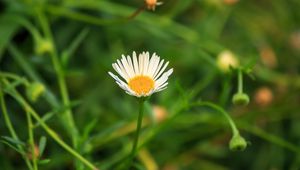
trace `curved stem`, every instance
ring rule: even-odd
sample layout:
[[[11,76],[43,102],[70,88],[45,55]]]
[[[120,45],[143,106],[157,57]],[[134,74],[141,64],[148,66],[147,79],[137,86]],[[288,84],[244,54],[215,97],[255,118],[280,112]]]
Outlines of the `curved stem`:
[[[13,139],[19,141],[19,138],[15,131],[9,116],[7,111],[6,104],[4,98],[4,94],[2,90],[2,85],[0,81],[0,99],[2,111],[5,123]],[[33,169],[31,164],[28,158],[25,153],[24,149],[18,143],[17,147],[21,152],[21,154],[27,166],[30,170]]]
[[[97,170],[99,169],[95,166],[72,148],[68,145],[62,140],[60,139],[59,135],[46,124],[38,114],[27,102],[20,94],[19,92],[14,89],[12,89],[9,93],[12,97],[16,99],[23,107],[26,110],[24,111],[28,111],[40,124],[45,131],[62,147],[79,160],[83,163],[88,167],[93,170]],[[5,79],[4,78],[4,83],[9,86],[10,83]]]
[[[239,132],[233,120],[232,119],[224,109],[217,105],[209,102],[198,102],[190,105],[193,106],[206,106],[216,110],[222,114],[228,122],[231,128],[233,135],[234,136],[239,134]]]
[[[157,134],[169,125],[172,120],[182,112],[192,108],[192,107],[205,106],[206,106],[218,111],[219,112],[224,116],[226,120],[229,124],[233,134],[233,136],[235,135],[239,135],[239,131],[236,126],[234,122],[227,112],[222,108],[221,107],[210,102],[203,102],[199,101],[201,102],[196,102],[192,103],[187,106],[185,104],[181,106],[179,106],[178,110],[174,111],[174,113],[172,114],[170,114],[170,118],[161,124],[156,127],[151,131],[147,135],[143,140],[143,142],[139,147],[139,148],[144,146],[152,140],[156,134]]]
[[[19,81],[23,82],[25,86],[26,85],[30,85],[29,84],[28,80],[24,77],[21,77],[15,74],[6,72],[0,72],[0,77],[5,77]]]

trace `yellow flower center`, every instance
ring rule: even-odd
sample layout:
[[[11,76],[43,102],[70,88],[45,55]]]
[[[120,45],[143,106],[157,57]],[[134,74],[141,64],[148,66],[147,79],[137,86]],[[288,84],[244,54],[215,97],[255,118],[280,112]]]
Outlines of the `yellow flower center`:
[[[146,94],[151,91],[154,87],[154,80],[151,78],[147,76],[137,76],[129,80],[128,85],[130,88],[132,90],[138,94],[138,95],[145,94]]]

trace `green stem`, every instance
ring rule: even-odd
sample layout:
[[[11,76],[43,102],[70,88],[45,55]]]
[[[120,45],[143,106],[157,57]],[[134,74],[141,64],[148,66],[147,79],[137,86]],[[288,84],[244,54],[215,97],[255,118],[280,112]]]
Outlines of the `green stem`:
[[[139,101],[139,110],[137,123],[136,130],[133,143],[131,152],[128,158],[121,166],[116,169],[120,170],[119,169],[123,170],[124,169],[129,170],[131,165],[133,164],[133,160],[135,156],[138,149],[138,143],[141,129],[142,125],[142,122],[144,110],[144,104],[145,100],[144,98],[140,98]]]
[[[52,60],[53,65],[57,75],[60,92],[62,97],[63,103],[66,107],[70,105],[70,101],[66,83],[64,76],[64,72],[61,64],[58,57],[57,50],[56,50],[52,34],[47,19],[42,12],[43,11],[38,10],[37,12],[38,14],[38,18],[41,25],[44,33],[46,37],[51,43],[53,46],[53,50],[50,52]],[[72,110],[69,108],[62,114],[65,115],[65,120],[67,121],[68,129],[71,133],[72,142],[74,147],[77,148],[78,144],[78,131],[74,121],[74,119],[72,115]]]
[[[16,80],[24,83],[25,86],[29,85],[29,84],[28,80],[24,77],[21,77],[15,74],[10,73],[6,72],[0,72],[0,77],[4,77]]]
[[[6,104],[4,99],[4,95],[2,91],[2,85],[0,81],[0,98],[2,111],[5,123],[13,139],[19,141],[19,138],[15,131],[10,119],[10,118],[7,111]],[[18,144],[17,146],[18,148],[21,152],[21,154],[28,168],[31,170],[33,169],[31,164],[27,156],[26,155],[24,150],[22,146]]]
[[[217,105],[214,104],[209,102],[198,102],[190,105],[193,106],[206,106],[216,110],[222,114],[225,118],[229,124],[231,128],[233,135],[234,136],[239,134],[239,132],[233,120],[232,119],[225,110]]]
[[[31,79],[38,82],[43,82],[41,83],[46,84],[45,82],[40,76],[34,68],[32,67],[27,59],[27,57],[22,54],[16,47],[14,44],[8,44],[8,50],[11,55],[16,63],[20,66],[29,77]],[[52,92],[51,92],[48,87],[47,89],[44,96],[45,96],[45,98],[49,103],[52,107],[56,108],[60,106],[56,98]]]
[[[32,158],[33,168],[34,170],[38,170],[37,161],[37,155],[35,153],[35,145],[34,141],[33,126],[31,116],[29,112],[30,111],[26,111],[26,115],[27,119],[28,127],[29,140],[31,151],[31,160]]]
[[[83,163],[88,167],[93,170],[98,170],[95,166],[82,156],[73,149],[62,140],[60,138],[56,132],[49,127],[48,126],[42,119],[38,114],[26,101],[15,89],[12,89],[12,90],[9,94],[13,97],[24,107],[25,111],[27,111],[40,123],[42,127],[57,143],[71,154]],[[4,83],[9,86],[10,83],[5,79],[4,78]]]
[[[219,112],[222,114],[229,124],[231,128],[233,136],[238,135],[239,133],[239,131],[236,126],[233,120],[232,119],[224,109],[217,105],[209,102],[199,102],[194,104],[197,106],[206,106],[218,111]]]
[[[137,123],[136,131],[134,140],[133,145],[131,152],[131,157],[134,157],[137,151],[138,142],[141,128],[142,126],[142,122],[144,110],[144,101],[145,100],[141,99],[139,105],[139,111]]]
[[[239,67],[238,72],[238,92],[239,94],[243,93],[243,74],[241,69]]]
[[[172,120],[174,120],[179,114],[180,113],[189,109],[194,108],[192,107],[206,106],[218,111],[219,112],[224,116],[226,120],[229,124],[233,134],[233,136],[235,135],[239,135],[239,131],[236,126],[234,122],[227,112],[222,108],[221,107],[210,102],[208,102],[202,101],[204,102],[199,101],[201,102],[196,102],[192,103],[187,106],[185,104],[178,107],[179,108],[172,113],[170,113],[170,115],[169,119],[159,125],[152,130],[147,134],[146,135],[144,139],[142,144],[138,147],[142,147],[144,146],[151,141],[154,137],[154,136],[160,132],[170,124]]]

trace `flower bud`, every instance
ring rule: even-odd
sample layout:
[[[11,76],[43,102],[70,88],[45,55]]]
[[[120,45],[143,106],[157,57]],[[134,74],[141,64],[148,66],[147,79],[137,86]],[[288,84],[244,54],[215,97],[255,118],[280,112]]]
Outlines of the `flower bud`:
[[[157,105],[153,106],[153,109],[154,117],[157,122],[161,122],[165,120],[167,118],[168,112],[165,107],[159,106],[155,106]]]
[[[238,93],[234,94],[234,95],[232,99],[233,104],[238,105],[244,106],[248,105],[248,104],[250,100],[248,95],[244,93]]]
[[[26,94],[29,99],[34,102],[40,97],[38,96],[41,96],[45,90],[45,89],[44,85],[38,82],[33,82],[35,83],[32,83],[28,86],[26,90]]]
[[[231,139],[229,145],[230,150],[235,151],[242,151],[247,147],[247,143],[243,137],[238,134],[236,135],[234,135]]]
[[[145,1],[147,8],[147,9],[152,10],[154,11],[156,7],[156,6],[161,5],[162,5],[162,2],[157,2],[157,0],[145,0]]]
[[[34,145],[33,151],[33,155],[32,153],[32,147],[31,146],[29,147],[28,158],[32,160],[34,155],[35,160],[36,159],[40,156],[40,154],[39,147],[36,145]]]
[[[230,67],[234,67],[234,68],[238,67],[239,63],[238,59],[236,57],[232,52],[228,50],[225,50],[223,51],[218,55],[217,60],[217,65],[221,71],[225,72],[225,73],[230,71]]]
[[[260,87],[260,88],[256,90],[254,98],[256,103],[260,106],[267,106],[272,103],[273,99],[274,98],[273,93],[269,87]]]
[[[49,39],[40,38],[36,41],[35,52],[39,55],[41,55],[45,53],[53,51],[53,46],[51,42],[52,41],[47,40]]]

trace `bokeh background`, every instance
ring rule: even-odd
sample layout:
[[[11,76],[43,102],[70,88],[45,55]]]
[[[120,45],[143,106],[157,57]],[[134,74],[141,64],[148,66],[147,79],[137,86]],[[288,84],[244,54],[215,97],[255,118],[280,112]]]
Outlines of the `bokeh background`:
[[[0,21],[0,64],[1,80],[6,72],[21,77],[31,82],[41,82],[46,89],[45,93],[34,102],[29,102],[41,117],[46,117],[46,124],[57,132],[63,140],[71,146],[71,139],[64,125],[67,121],[61,115],[67,109],[72,108],[74,120],[80,134],[80,143],[76,150],[101,169],[113,170],[127,154],[131,146],[138,109],[137,101],[118,87],[107,72],[113,70],[111,64],[123,55],[131,55],[134,50],[138,53],[145,51],[155,52],[164,59],[170,61],[170,67],[174,67],[174,72],[169,81],[168,89],[152,96],[147,103],[141,142],[143,146],[138,154],[135,168],[142,170],[224,170],[242,169],[257,170],[296,170],[300,168],[300,117],[299,112],[300,90],[300,0],[166,0],[154,11],[144,8],[145,2],[141,0],[1,0],[0,5],[1,12]],[[38,166],[41,170],[67,169],[65,170],[79,169],[74,157],[56,143],[40,126],[36,126],[34,138],[37,145],[42,135],[48,139],[42,158],[51,161]],[[236,73],[222,70],[218,64],[218,56],[227,50],[241,65],[251,71],[250,76],[244,74],[244,92],[248,94],[251,100],[249,104],[243,107],[233,105],[231,99],[237,88]],[[16,141],[6,140],[10,135],[1,113],[0,118],[0,130],[2,142],[0,146],[0,170],[19,170],[28,169],[20,154],[6,144],[16,145]],[[232,152],[228,146],[232,133],[226,121],[221,114],[214,110],[203,107],[184,107],[199,100],[212,102],[226,110],[236,123],[240,132],[249,143],[248,147],[242,152]],[[24,145],[27,156],[31,157],[29,152],[26,115],[23,108],[8,94],[4,98],[12,124]],[[71,101],[69,107],[63,104],[56,73],[51,55],[55,48],[61,64]],[[25,97],[27,88],[12,79],[16,89]],[[53,35],[53,44],[44,33],[48,28]],[[3,84],[0,91],[7,92]]]

